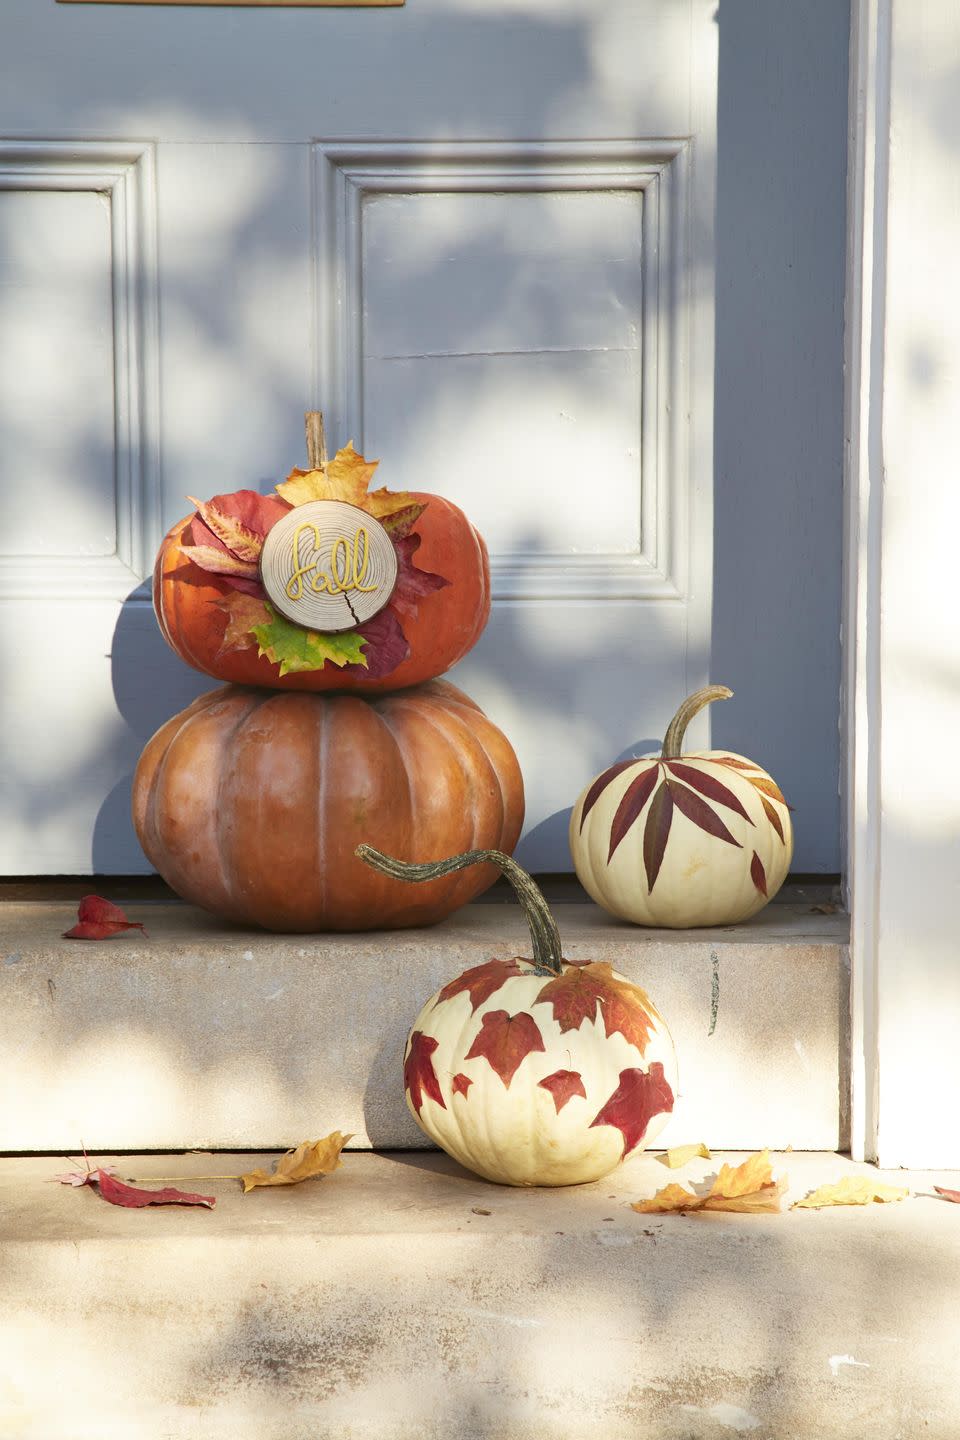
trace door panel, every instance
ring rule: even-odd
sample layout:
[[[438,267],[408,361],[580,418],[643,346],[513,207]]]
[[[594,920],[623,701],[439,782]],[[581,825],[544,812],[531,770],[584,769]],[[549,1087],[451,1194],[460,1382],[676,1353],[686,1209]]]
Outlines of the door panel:
[[[589,775],[627,750],[655,743],[679,697],[707,677],[709,648],[715,31],[710,4],[628,0],[410,1],[403,9],[309,11],[37,6],[15,0],[5,23],[11,83],[0,98],[1,155],[0,256],[12,281],[0,364],[13,379],[2,411],[5,538],[0,546],[0,642],[6,675],[0,717],[12,764],[0,782],[0,873],[146,871],[126,813],[132,765],[153,728],[214,682],[193,673],[162,646],[143,581],[162,530],[189,509],[185,497],[247,486],[267,489],[303,458],[302,410],[324,408],[330,438],[380,458],[382,483],[444,493],[465,507],[490,544],[496,605],[485,637],[453,675],[502,726],[517,748],[528,787],[528,825],[520,856],[535,869],[567,869],[566,810]]]

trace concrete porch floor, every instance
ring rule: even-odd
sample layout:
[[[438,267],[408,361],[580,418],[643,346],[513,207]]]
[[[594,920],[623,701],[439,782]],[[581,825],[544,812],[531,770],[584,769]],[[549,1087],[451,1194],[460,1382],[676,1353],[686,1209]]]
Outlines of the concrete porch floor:
[[[786,1206],[817,1185],[866,1168],[834,1154],[789,1153],[775,1157],[775,1172],[790,1178],[784,1214],[644,1217],[628,1207],[672,1180],[699,1180],[729,1155],[670,1172],[652,1156],[638,1156],[602,1183],[562,1190],[510,1190],[484,1183],[437,1153],[353,1153],[335,1175],[290,1189],[242,1194],[234,1181],[192,1182],[185,1187],[217,1194],[217,1208],[128,1211],[109,1206],[96,1193],[47,1183],[65,1161],[41,1158],[0,1160],[0,1435],[31,1440],[406,1440],[711,1440],[747,1433],[756,1440],[955,1440],[960,1433],[960,1306],[960,1209],[934,1196],[932,1183],[960,1186],[960,1176],[895,1172],[882,1177],[912,1190],[906,1201],[860,1209],[790,1212]],[[135,1178],[239,1172],[270,1157],[192,1154],[121,1157],[118,1172]]]

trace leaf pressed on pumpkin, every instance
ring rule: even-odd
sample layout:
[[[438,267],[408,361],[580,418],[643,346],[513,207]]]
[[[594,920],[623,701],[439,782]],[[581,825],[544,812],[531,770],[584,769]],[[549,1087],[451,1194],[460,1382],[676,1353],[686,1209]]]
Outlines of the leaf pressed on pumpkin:
[[[254,1188],[297,1184],[305,1180],[331,1173],[342,1164],[340,1156],[344,1146],[353,1136],[336,1131],[321,1139],[314,1141],[305,1141],[279,1158],[272,1173],[259,1169],[241,1175],[244,1195]]]
[[[905,1199],[909,1193],[908,1189],[884,1184],[864,1175],[848,1175],[835,1184],[823,1185],[794,1204],[791,1209],[803,1208],[818,1209],[839,1206],[864,1206],[873,1203],[887,1203]]]
[[[580,827],[581,833],[587,816],[592,809],[603,792],[614,779],[625,770],[638,762],[632,758],[617,763],[610,767],[593,781],[584,799],[581,815]]]
[[[746,778],[761,794],[769,796],[785,806],[788,810],[792,810],[776,783],[768,777],[763,776],[747,775]]]
[[[472,967],[443,987],[437,997],[437,1005],[463,993],[469,994],[473,1013],[489,998],[499,990],[508,978],[525,974],[517,960],[493,959],[480,965]]]
[[[267,624],[256,624],[251,628],[259,647],[259,653],[280,666],[280,677],[292,672],[319,670],[328,661],[340,668],[348,664],[360,665],[366,670],[366,662],[361,648],[365,642],[364,636],[354,630],[336,633],[323,633],[303,628],[288,620],[264,601],[268,617]]]
[[[691,765],[676,761],[666,761],[666,767],[672,774],[708,798],[731,809],[749,823],[754,824],[737,796],[725,785],[717,779]]]
[[[617,848],[642,811],[655,787],[660,773],[659,763],[654,763],[651,767],[636,778],[628,787],[615,813],[611,827],[610,841],[607,859],[608,865]]]
[[[432,1057],[440,1042],[420,1031],[414,1031],[411,1037],[410,1049],[404,1064],[403,1082],[415,1112],[419,1115],[422,1108],[424,1094],[445,1109],[446,1105],[441,1092]]]
[[[753,882],[756,887],[765,898],[768,894],[768,890],[765,870],[758,854],[754,850],[751,862],[750,871]]]
[[[761,794],[760,797],[764,812],[769,822],[778,835],[782,843],[786,844],[783,828],[779,815],[765,795]]]
[[[665,1187],[648,1200],[633,1203],[631,1208],[639,1213],[667,1213],[683,1211],[725,1211],[739,1213],[758,1213],[779,1212],[782,1195],[787,1187],[786,1177],[774,1180],[768,1150],[750,1157],[737,1167],[724,1164],[707,1193],[698,1195],[675,1183]]]
[[[537,995],[536,1003],[546,1003],[552,1006],[554,1020],[559,1024],[561,1033],[579,1029],[585,1020],[595,1021],[599,1010],[602,1015],[607,1037],[618,1031],[643,1054],[652,1030],[656,1011],[645,992],[640,988],[615,976],[608,962],[589,962],[564,969],[561,975],[546,982]]]
[[[428,595],[449,585],[449,581],[441,575],[423,570],[414,565],[413,557],[421,544],[421,536],[409,535],[393,542],[398,561],[398,570],[394,588],[390,595],[389,606],[398,613],[412,619],[416,618],[420,601]]]
[[[466,1097],[470,1086],[474,1083],[472,1079],[462,1072],[458,1072],[453,1078],[452,1083],[452,1094],[461,1094]]]
[[[204,543],[210,535],[214,544],[224,544],[231,548],[229,534],[257,537],[262,542],[268,532],[291,507],[275,495],[263,495],[249,488],[234,492],[216,495],[202,503],[188,496],[198,509],[199,515],[193,519],[192,528],[194,543]],[[211,525],[204,510],[212,511],[215,524]]]
[[[643,858],[648,887],[648,894],[652,892],[660,870],[672,822],[673,810],[673,799],[668,785],[664,783],[657,790],[651,803],[644,829],[643,846]]]
[[[675,780],[668,778],[665,782],[669,789],[676,808],[688,819],[706,833],[733,845],[738,848],[743,847],[729,831],[720,816],[698,795]]]
[[[393,608],[389,605],[373,616],[363,622],[362,631],[343,632],[343,637],[351,636],[366,644],[361,663],[344,666],[344,674],[364,675],[368,679],[379,678],[390,673],[410,655],[410,646]]]
[[[547,1090],[553,1098],[557,1115],[572,1097],[577,1096],[587,1098],[581,1075],[574,1071],[561,1069],[539,1081],[538,1086]]]
[[[673,1112],[674,1094],[665,1076],[662,1062],[654,1061],[647,1072],[639,1068],[629,1068],[620,1072],[618,1086],[592,1122],[590,1128],[607,1125],[617,1128],[622,1132],[624,1142],[623,1159],[643,1141],[651,1119],[658,1114]]]
[[[656,1157],[660,1162],[671,1169],[681,1168],[696,1158],[711,1159],[711,1153],[705,1143],[701,1142],[697,1144],[690,1144],[669,1149],[662,1154]]]
[[[147,934],[141,922],[130,922],[122,909],[100,896],[89,895],[82,898],[78,907],[78,923],[63,934],[62,938],[93,940],[101,940],[132,929],[138,929]]]
[[[508,1089],[519,1066],[528,1054],[546,1051],[541,1033],[532,1016],[524,1010],[512,1017],[504,1009],[484,1014],[480,1029],[465,1059],[485,1057]]]
[[[256,596],[237,591],[213,602],[228,618],[217,659],[232,651],[248,648],[258,643],[253,630],[256,625],[269,625],[271,617],[265,601]]]

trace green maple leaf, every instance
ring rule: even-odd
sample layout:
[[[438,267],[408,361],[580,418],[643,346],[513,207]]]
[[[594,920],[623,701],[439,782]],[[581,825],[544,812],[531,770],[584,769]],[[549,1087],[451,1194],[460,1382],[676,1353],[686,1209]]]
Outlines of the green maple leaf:
[[[361,648],[367,642],[356,630],[337,633],[320,633],[294,624],[265,604],[270,622],[252,626],[250,631],[257,639],[260,655],[279,665],[281,677],[289,673],[318,670],[328,661],[339,667],[349,664],[368,665]]]

